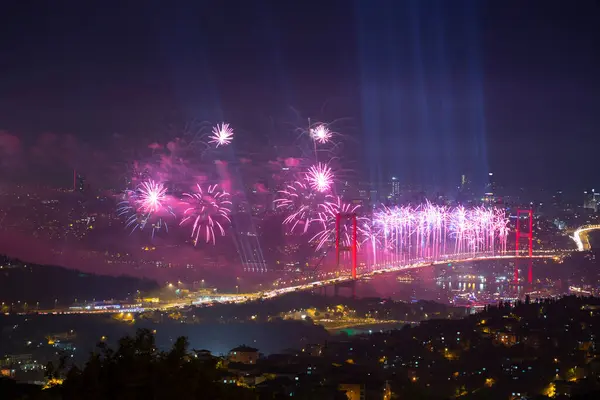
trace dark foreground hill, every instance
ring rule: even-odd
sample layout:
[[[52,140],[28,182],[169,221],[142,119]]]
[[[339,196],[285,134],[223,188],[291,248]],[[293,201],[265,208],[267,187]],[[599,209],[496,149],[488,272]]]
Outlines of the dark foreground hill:
[[[31,264],[0,257],[0,301],[4,302],[4,306],[12,306],[15,310],[19,311],[24,307],[31,309],[53,307],[56,301],[59,305],[70,305],[76,300],[81,302],[94,300],[124,299],[135,294],[137,290],[146,292],[159,288],[155,281],[124,276],[119,277],[96,275],[55,266],[39,265]]]

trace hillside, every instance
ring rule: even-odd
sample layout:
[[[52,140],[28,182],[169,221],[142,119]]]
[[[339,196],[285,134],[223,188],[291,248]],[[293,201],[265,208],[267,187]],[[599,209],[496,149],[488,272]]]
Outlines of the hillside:
[[[56,301],[59,305],[70,305],[75,301],[85,301],[115,299],[125,299],[136,293],[136,291],[147,292],[158,288],[158,284],[154,281],[146,279],[141,279],[125,276],[116,277],[91,274],[56,266],[30,264],[5,257],[0,257],[0,300],[6,307],[14,303],[15,309],[22,309],[26,302],[29,309],[33,309],[37,307],[44,308],[53,307]]]

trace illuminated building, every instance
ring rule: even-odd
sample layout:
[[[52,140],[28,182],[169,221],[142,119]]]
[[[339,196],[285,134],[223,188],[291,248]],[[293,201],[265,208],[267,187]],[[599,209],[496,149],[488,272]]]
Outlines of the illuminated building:
[[[13,369],[7,368],[3,368],[1,369],[0,370],[0,376],[10,378],[14,378],[15,376],[15,370]]]
[[[491,172],[488,173],[489,178],[488,183],[486,186],[486,192],[488,192],[495,193],[497,189],[497,185],[494,178],[494,174]]]
[[[307,354],[314,357],[321,356],[323,350],[323,346],[319,344],[307,344],[302,351]]]
[[[488,183],[485,188],[485,192],[483,197],[482,198],[483,203],[488,204],[492,204],[496,203],[496,194],[497,186],[492,172],[488,173],[489,179]]]
[[[228,357],[229,362],[234,363],[250,364],[254,364],[258,361],[259,355],[258,349],[243,345],[235,348],[230,351]]]
[[[205,349],[200,349],[202,350],[194,350],[195,359],[196,358],[202,361],[211,361],[215,359],[215,358],[210,351]]]
[[[392,198],[397,200],[399,198],[400,194],[400,182],[399,182],[397,177],[392,177],[391,182],[391,194]]]
[[[0,359],[0,366],[9,366],[17,364],[24,364],[31,363],[32,361],[32,355],[30,354],[19,354],[15,355],[5,355],[4,358]]]
[[[458,187],[458,193],[457,200],[460,202],[469,202],[473,201],[474,197],[475,197],[472,189],[471,182],[469,178],[466,174],[461,174],[460,184]]]
[[[553,203],[554,207],[560,208],[563,204],[563,194],[562,190],[557,190],[553,196]]]
[[[482,198],[482,202],[486,204],[494,204],[496,201],[494,194],[490,192],[486,192]]]
[[[86,189],[87,187],[85,178],[81,175],[79,174],[77,175],[76,184],[76,190],[81,193],[82,193],[87,190]]]
[[[510,347],[516,345],[519,341],[517,336],[513,333],[501,331],[497,332],[496,333],[495,338],[497,343],[501,344],[505,346]]]
[[[595,188],[590,191],[592,192],[584,191],[584,201],[583,208],[590,209],[594,210],[595,213],[598,209],[598,205],[600,202],[600,194],[599,192],[595,192]]]

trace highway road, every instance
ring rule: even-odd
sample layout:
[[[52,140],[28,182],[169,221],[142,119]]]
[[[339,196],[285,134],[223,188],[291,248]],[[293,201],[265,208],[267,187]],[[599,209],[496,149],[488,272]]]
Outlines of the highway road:
[[[591,249],[591,245],[589,241],[588,232],[591,231],[600,229],[600,225],[585,225],[578,228],[574,233],[572,237],[576,244],[578,251],[586,251]]]

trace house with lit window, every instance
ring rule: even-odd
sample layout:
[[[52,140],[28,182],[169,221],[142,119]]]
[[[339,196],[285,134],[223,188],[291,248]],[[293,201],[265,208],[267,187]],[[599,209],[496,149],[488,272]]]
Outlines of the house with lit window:
[[[228,360],[231,363],[254,364],[259,360],[259,354],[258,349],[250,347],[245,345],[241,345],[229,351]]]

